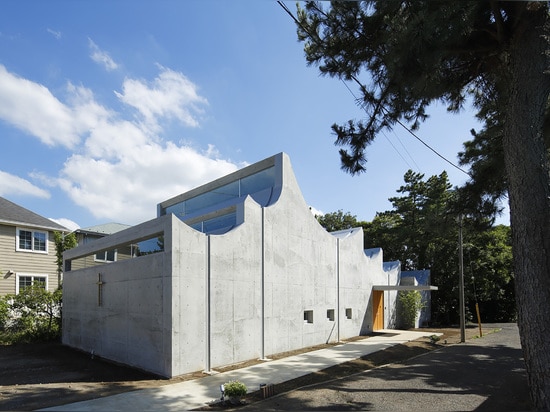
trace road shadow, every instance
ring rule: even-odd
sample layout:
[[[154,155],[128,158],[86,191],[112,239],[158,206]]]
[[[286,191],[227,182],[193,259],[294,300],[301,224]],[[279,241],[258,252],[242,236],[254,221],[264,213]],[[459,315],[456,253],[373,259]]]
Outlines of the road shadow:
[[[251,409],[258,408],[269,410],[335,410],[339,411],[372,410],[441,410],[524,411],[533,409],[521,350],[504,345],[486,346],[460,344],[447,347],[406,361],[402,363],[387,366],[323,384],[319,384],[280,395],[275,398],[251,405]]]

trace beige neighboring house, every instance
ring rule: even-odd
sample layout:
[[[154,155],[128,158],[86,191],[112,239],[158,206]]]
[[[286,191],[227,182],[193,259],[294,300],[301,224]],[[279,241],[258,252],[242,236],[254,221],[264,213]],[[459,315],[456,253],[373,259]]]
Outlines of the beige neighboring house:
[[[130,225],[112,222],[78,229],[74,231],[78,246],[82,246],[88,244],[88,243],[131,227]],[[115,262],[119,260],[130,258],[134,253],[131,247],[122,247],[98,251],[92,257],[93,263],[89,258],[85,266],[98,265]]]
[[[42,285],[49,291],[54,291],[58,286],[58,278],[56,260],[56,252],[54,238],[54,231],[69,233],[68,229],[50,220],[16,204],[0,196],[0,297],[9,294],[18,294],[21,289],[34,283]]]

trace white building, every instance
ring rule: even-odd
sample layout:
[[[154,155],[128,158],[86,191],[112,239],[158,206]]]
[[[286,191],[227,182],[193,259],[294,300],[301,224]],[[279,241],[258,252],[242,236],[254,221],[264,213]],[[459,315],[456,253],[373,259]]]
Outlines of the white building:
[[[157,218],[65,252],[63,324],[63,343],[108,359],[169,377],[202,370],[209,371],[217,367],[319,344],[338,341],[393,326],[395,321],[395,303],[400,281],[399,262],[384,264],[381,249],[363,250],[363,230],[359,228],[328,234],[311,214],[296,182],[288,156],[281,153],[159,204]],[[129,247],[141,250],[133,258],[100,265],[93,258],[97,251]],[[157,245],[157,253],[144,253]]]

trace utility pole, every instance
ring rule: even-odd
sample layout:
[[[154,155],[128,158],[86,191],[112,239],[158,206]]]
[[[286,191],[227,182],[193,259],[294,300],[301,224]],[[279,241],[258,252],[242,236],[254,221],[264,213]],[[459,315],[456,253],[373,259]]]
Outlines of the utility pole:
[[[460,326],[461,342],[465,342],[465,314],[464,291],[464,276],[463,253],[463,248],[462,225],[462,221],[463,217],[461,214],[459,217],[459,300],[460,322]]]

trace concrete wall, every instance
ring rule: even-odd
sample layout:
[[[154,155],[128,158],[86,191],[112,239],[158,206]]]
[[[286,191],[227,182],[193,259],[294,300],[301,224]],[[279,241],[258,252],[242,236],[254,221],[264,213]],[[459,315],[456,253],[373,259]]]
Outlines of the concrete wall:
[[[172,346],[171,373],[167,376],[175,376],[191,371],[197,371],[205,369],[207,348],[207,319],[208,261],[208,238],[202,233],[195,231],[172,215],[168,216],[172,218],[171,248],[165,242],[165,249],[172,263],[171,281],[173,288],[171,292],[172,305],[171,309],[172,317]]]
[[[149,255],[109,264],[65,272],[64,285],[62,342],[67,345],[105,358],[159,374],[168,376],[172,374],[172,297],[171,252]],[[89,254],[95,246],[99,251],[106,246],[116,246],[130,239],[137,239],[161,232],[171,233],[172,216],[155,220],[98,240],[87,245],[67,251],[64,255],[65,259],[76,258],[79,254]],[[99,301],[98,275],[104,283],[101,287],[101,301]]]
[[[164,234],[165,252],[118,262],[66,272],[64,288],[63,343],[117,361],[169,377],[220,366],[365,334],[372,330],[372,309],[371,294],[373,285],[398,285],[399,269],[383,270],[382,250],[363,251],[363,230],[356,229],[334,235],[327,233],[311,214],[302,196],[286,154],[276,158],[281,175],[280,184],[273,190],[280,195],[268,207],[262,207],[249,196],[237,205],[243,223],[222,235],[208,235],[195,231],[172,215],[167,215],[68,251],[65,260],[77,259],[99,250],[107,249]],[[392,307],[395,303],[395,293],[385,291],[386,326],[390,325]],[[102,304],[98,305],[98,273],[102,274]],[[346,309],[351,309],[351,319],[346,318]],[[328,311],[334,311],[334,318],[329,320]],[[305,320],[305,312],[313,315]]]
[[[262,254],[262,235],[261,228],[262,210],[250,197],[244,203],[245,213],[245,223],[226,234],[209,236],[210,246],[210,360],[213,367],[261,357],[261,334]]]

